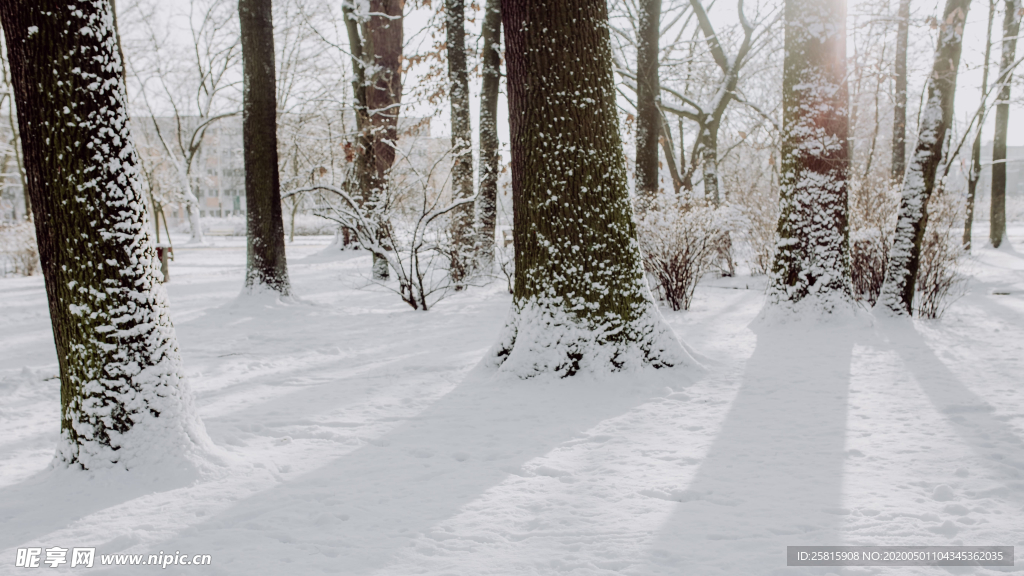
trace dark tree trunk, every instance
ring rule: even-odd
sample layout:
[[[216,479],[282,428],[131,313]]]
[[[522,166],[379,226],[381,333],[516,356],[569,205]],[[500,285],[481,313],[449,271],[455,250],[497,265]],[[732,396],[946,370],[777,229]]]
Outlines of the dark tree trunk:
[[[769,305],[793,308],[806,299],[817,312],[831,313],[852,303],[850,276],[848,230],[848,98],[846,74],[846,10],[844,0],[787,0],[785,4],[785,53],[783,85],[783,127],[781,157],[779,239],[769,287]]]
[[[905,149],[907,97],[907,54],[909,30],[910,8],[910,0],[900,0],[897,17],[898,21],[896,50],[894,70],[895,79],[894,112],[892,146],[891,176],[893,181],[897,183],[902,182],[906,165],[905,156]]]
[[[659,155],[658,146],[663,120],[660,108],[659,52],[661,0],[640,0],[637,57],[637,100],[636,104],[637,118],[636,149],[636,194],[640,207],[653,200],[659,189]]]
[[[500,157],[497,124],[501,55],[500,49],[501,33],[501,17],[500,0],[487,0],[483,23],[482,37],[483,51],[479,138],[480,151],[479,188],[475,209],[476,215],[478,268],[486,273],[491,272],[494,266],[495,250],[495,231],[497,216],[498,173]]]
[[[183,371],[158,267],[138,172],[139,165],[126,115],[122,64],[117,51],[110,4],[104,0],[75,1],[0,2],[0,16],[6,37],[27,176],[27,192],[31,199],[61,378],[61,441],[57,456],[63,462],[87,468],[118,466],[132,468],[148,461],[186,456],[208,440],[194,409]]]
[[[927,204],[934,188],[937,169],[942,157],[942,149],[953,114],[956,80],[962,47],[963,28],[971,0],[947,0],[942,17],[932,73],[927,82],[927,100],[922,111],[917,142],[904,178],[896,230],[883,285],[876,307],[882,307],[898,315],[911,314],[917,274],[920,263],[921,246],[927,223]]]
[[[275,56],[271,0],[239,0],[239,8],[243,70],[243,149],[247,211],[247,270],[245,284],[247,290],[269,289],[287,296],[290,290],[286,260],[278,166]]]
[[[497,364],[522,377],[549,372],[567,376],[582,370],[598,372],[685,363],[689,358],[662,320],[647,287],[638,246],[619,133],[605,0],[502,0],[509,96],[514,214],[515,278],[513,310],[504,332],[493,352]]]
[[[397,129],[402,91],[401,65],[403,41],[403,17],[405,0],[369,0],[370,15],[365,24],[363,42],[364,59],[371,65],[372,74],[367,77],[366,98],[374,166],[370,179],[371,208],[383,215],[386,209],[388,174],[394,162],[396,153]],[[375,255],[373,263],[373,278],[380,280],[386,279],[390,276],[386,259]],[[386,240],[388,223],[382,215],[380,225],[382,242]]]
[[[373,155],[373,149],[367,103],[366,57],[359,23],[349,3],[343,1],[342,9],[345,22],[354,74],[352,82],[357,136],[357,149],[354,159],[354,182],[358,188],[356,198],[363,204],[370,200],[370,194],[372,187],[371,175],[375,170],[376,164]]]
[[[470,114],[469,89],[465,35],[465,0],[445,0],[448,68],[451,110],[452,176],[452,201],[473,197],[472,129]],[[451,212],[449,231],[452,244],[450,256],[449,275],[456,290],[464,288],[473,262],[473,246],[475,242],[473,231],[473,204],[467,204]]]
[[[1001,49],[1000,77],[1001,81],[996,107],[995,128],[993,143],[991,177],[990,240],[993,246],[998,248],[1005,239],[1006,225],[1005,201],[1006,195],[1006,167],[1007,139],[1011,89],[1011,74],[1007,72],[1014,62],[1017,42],[1022,14],[1022,0],[1006,0],[1004,6],[1003,39]]]
[[[985,114],[985,99],[987,95],[992,43],[992,28],[997,5],[997,0],[990,0],[989,7],[983,69],[982,84],[980,89],[981,101],[978,112],[978,125],[971,152],[971,166],[968,176],[968,193],[965,208],[965,223],[962,244],[965,250],[970,250],[972,246],[972,234],[977,184],[978,184],[982,172],[981,159],[981,145],[982,127]]]

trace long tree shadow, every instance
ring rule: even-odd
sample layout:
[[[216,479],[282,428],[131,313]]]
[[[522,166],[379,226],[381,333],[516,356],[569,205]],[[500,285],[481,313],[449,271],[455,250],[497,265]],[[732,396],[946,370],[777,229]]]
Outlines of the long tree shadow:
[[[282,477],[280,485],[237,503],[170,540],[146,548],[211,553],[219,569],[232,573],[289,574],[325,571],[350,575],[369,573],[386,566],[400,549],[414,544],[418,536],[445,537],[432,534],[439,522],[452,516],[486,490],[511,475],[524,475],[522,465],[601,422],[630,410],[663,389],[669,380],[687,380],[687,373],[680,371],[624,375],[596,380],[592,378],[513,380],[478,368],[448,394],[389,433],[372,439],[365,446],[294,479]]]
[[[965,494],[977,498],[992,497],[1001,501],[1009,499],[1015,503],[1014,509],[1018,509],[1024,501],[1024,442],[1020,432],[1010,424],[1008,415],[997,415],[996,407],[961,382],[960,378],[953,373],[924,340],[920,333],[909,323],[894,323],[884,327],[882,334],[886,340],[879,345],[890,348],[898,354],[938,413],[942,414],[952,428],[975,454],[982,466],[988,470],[989,478],[1001,484],[982,493]],[[1015,381],[1006,376],[1005,388],[1012,389],[1019,386],[1019,372]]]
[[[855,331],[849,326],[796,325],[758,328],[756,349],[746,364],[741,388],[709,452],[689,485],[647,492],[649,496],[679,502],[677,510],[668,518],[649,552],[645,574],[768,574],[785,570],[787,545],[839,544],[835,528],[844,510],[840,509],[850,367]]]

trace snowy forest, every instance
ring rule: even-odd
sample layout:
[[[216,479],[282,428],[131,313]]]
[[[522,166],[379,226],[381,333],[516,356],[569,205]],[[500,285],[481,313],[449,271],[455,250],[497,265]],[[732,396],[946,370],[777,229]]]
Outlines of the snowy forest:
[[[922,575],[1011,573],[1024,536],[1024,46],[1019,51],[1023,0],[0,0],[0,573],[65,572],[203,574],[487,575]]]

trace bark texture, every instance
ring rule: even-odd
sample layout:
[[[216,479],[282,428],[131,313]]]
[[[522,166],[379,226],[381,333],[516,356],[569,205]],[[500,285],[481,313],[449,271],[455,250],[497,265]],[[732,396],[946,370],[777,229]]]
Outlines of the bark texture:
[[[997,0],[990,0],[989,6],[986,39],[983,68],[982,83],[980,90],[981,102],[977,113],[979,119],[975,137],[972,145],[971,158],[971,165],[968,175],[968,192],[965,207],[965,223],[962,244],[965,250],[970,250],[972,245],[972,233],[977,185],[982,172],[981,159],[982,134],[983,120],[985,116],[985,99],[987,95],[991,55],[993,22],[997,4]]]
[[[445,0],[447,52],[451,111],[452,176],[452,201],[473,197],[472,127],[471,126],[467,58],[465,43],[465,0]],[[464,288],[472,264],[475,239],[473,232],[473,205],[467,204],[451,212],[449,233],[452,241],[449,274],[456,289]]]
[[[659,189],[659,138],[663,121],[660,106],[659,51],[661,0],[641,0],[639,8],[639,21],[637,55],[637,88],[636,179],[637,197],[641,207],[654,199]]]
[[[937,169],[942,159],[942,151],[947,131],[952,119],[957,74],[962,49],[963,29],[971,0],[947,0],[943,13],[933,67],[926,89],[927,98],[921,116],[918,137],[903,183],[896,230],[884,281],[876,306],[897,315],[911,315],[917,274],[920,263],[921,246],[927,223],[927,203],[934,189]]]
[[[243,70],[243,151],[247,213],[247,270],[245,284],[247,290],[269,289],[287,296],[290,290],[285,252],[282,209],[278,168],[275,58],[271,0],[239,0]]]
[[[1020,22],[1024,8],[1021,0],[1005,0],[1004,7],[1003,40],[1001,48],[1000,79],[999,92],[996,106],[995,131],[993,140],[990,221],[990,241],[997,249],[1005,239],[1006,231],[1006,213],[1005,209],[1006,191],[1006,162],[1008,123],[1010,109],[1011,81],[1012,76],[1008,72],[1015,59],[1017,39],[1020,29]]]
[[[582,371],[604,371],[686,363],[689,357],[661,318],[647,287],[638,246],[617,119],[606,2],[602,0],[502,0],[510,113],[514,215],[515,279],[513,307],[505,331],[492,352],[495,363],[523,378],[549,372],[566,376]]]
[[[122,65],[117,49],[110,4],[104,0],[0,2],[0,16],[6,37],[27,176],[60,371],[61,387],[61,438],[56,459],[90,469],[117,466],[128,468],[184,455],[209,442],[192,404],[168,310],[139,179],[138,163],[126,112]]]
[[[501,17],[500,0],[486,0],[481,41],[483,45],[479,137],[479,178],[478,195],[475,205],[475,225],[477,233],[477,267],[486,274],[494,269],[499,164],[500,160],[497,121],[498,104],[501,75],[500,71],[501,57],[500,45],[501,37]]]
[[[369,69],[371,73],[367,75],[367,103],[373,152],[374,170],[371,174],[371,192],[374,209],[383,214],[386,209],[386,192],[388,173],[393,165],[396,153],[395,146],[402,91],[402,75],[403,19],[405,0],[369,0],[369,13],[365,23],[364,56],[370,63]],[[373,275],[375,279],[385,279],[389,277],[387,261],[375,255],[373,265]],[[385,231],[387,224],[385,220],[380,229]]]
[[[850,276],[848,229],[848,96],[846,78],[846,54],[845,3],[841,0],[787,0],[785,4],[785,53],[783,87],[783,128],[781,152],[779,240],[768,289],[768,305],[789,308],[808,305],[821,313],[832,313],[852,302]]]
[[[905,142],[906,132],[907,88],[907,53],[909,30],[910,8],[910,0],[900,0],[897,17],[898,21],[896,50],[894,68],[895,82],[891,172],[893,182],[902,182],[906,165],[906,146]]]

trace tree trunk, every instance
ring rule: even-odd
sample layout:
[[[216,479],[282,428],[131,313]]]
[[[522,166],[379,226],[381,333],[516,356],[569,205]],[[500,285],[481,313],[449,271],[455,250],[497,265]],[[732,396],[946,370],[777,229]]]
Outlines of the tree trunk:
[[[357,190],[353,190],[354,196],[362,206],[371,199],[372,180],[371,175],[375,170],[375,164],[367,103],[366,58],[360,28],[360,23],[349,2],[342,2],[342,11],[346,26],[353,69],[353,100],[357,135],[356,140],[356,152],[353,159],[353,182]],[[349,247],[351,233],[347,228],[339,232],[343,247]],[[350,182],[346,180],[346,186],[351,188]]]
[[[985,116],[985,99],[987,95],[992,43],[992,28],[997,5],[997,0],[990,0],[989,5],[982,83],[980,91],[981,97],[978,113],[978,126],[971,153],[971,166],[968,176],[968,192],[965,209],[965,223],[962,244],[965,250],[970,250],[972,245],[972,233],[976,193],[977,186],[982,172],[981,159],[982,129]]]
[[[892,144],[891,176],[893,181],[897,183],[902,182],[906,165],[905,156],[906,115],[907,105],[907,54],[909,30],[910,8],[910,0],[900,0],[897,18],[898,22],[896,52],[894,70],[895,79],[894,112]]]
[[[495,363],[523,378],[548,372],[567,377],[581,370],[595,372],[692,362],[661,318],[647,287],[638,246],[619,132],[605,0],[502,0],[502,17],[505,27],[514,206],[515,278],[513,309],[500,340],[492,352]]]
[[[500,71],[501,57],[500,46],[501,36],[501,17],[500,0],[487,0],[482,29],[483,56],[482,61],[482,83],[480,113],[479,189],[475,209],[476,217],[478,269],[490,274],[494,267],[495,251],[495,231],[497,216],[498,171],[500,158],[497,125],[497,114],[501,75]]]
[[[660,108],[659,51],[661,0],[641,0],[639,8],[639,22],[637,56],[637,100],[636,104],[637,118],[636,149],[636,195],[640,208],[652,201],[659,191],[659,156],[658,145],[663,119]]]
[[[714,206],[719,206],[721,201],[719,185],[718,168],[717,127],[709,125],[702,128],[700,133],[701,161],[705,198],[712,202]]]
[[[117,52],[110,5],[103,0],[70,3],[53,0],[0,3],[0,16],[6,36],[27,176],[60,371],[61,387],[61,437],[57,460],[89,469],[117,466],[130,469],[146,463],[190,456],[208,441],[194,407],[184,374],[159,272],[138,171],[138,161],[127,119],[122,64]]]
[[[402,91],[401,64],[403,40],[403,19],[405,0],[370,0],[363,41],[364,59],[369,61],[371,74],[366,78],[366,99],[374,166],[371,172],[370,207],[377,215],[381,232],[380,242],[384,242],[388,236],[387,230],[389,226],[386,215],[388,175],[396,157],[397,127]],[[373,279],[382,280],[389,278],[388,264],[385,258],[375,255],[373,261]]]
[[[451,111],[452,175],[452,201],[473,197],[473,174],[472,145],[467,58],[465,46],[465,0],[445,0],[448,67]],[[456,290],[464,289],[473,261],[473,246],[475,242],[473,231],[473,204],[467,204],[452,211],[449,228],[452,252],[449,267],[449,275]]]
[[[896,229],[881,293],[876,305],[898,315],[911,315],[917,273],[920,265],[921,244],[927,223],[927,203],[934,188],[936,172],[942,157],[942,149],[953,114],[956,79],[962,47],[963,28],[971,0],[947,0],[943,13],[932,73],[927,82],[927,100],[922,111],[917,142],[902,184],[902,194]]]
[[[239,0],[239,9],[243,71],[243,149],[247,211],[247,269],[245,286],[248,291],[272,290],[282,295],[289,295],[290,289],[286,260],[278,164],[276,106],[276,83],[274,41],[271,0]]]
[[[779,238],[768,291],[768,305],[792,309],[807,307],[819,313],[833,313],[852,303],[848,241],[849,105],[846,76],[846,10],[844,0],[787,0],[785,4],[785,53],[783,85],[783,127],[781,155]]]
[[[1006,225],[1005,199],[1006,195],[1006,162],[1009,107],[1011,91],[1011,75],[1006,72],[1013,65],[1022,14],[1022,0],[1005,0],[1004,9],[1003,38],[1001,50],[1000,76],[1001,81],[996,107],[995,130],[993,144],[991,178],[990,240],[994,248],[998,248],[1005,239]]]

